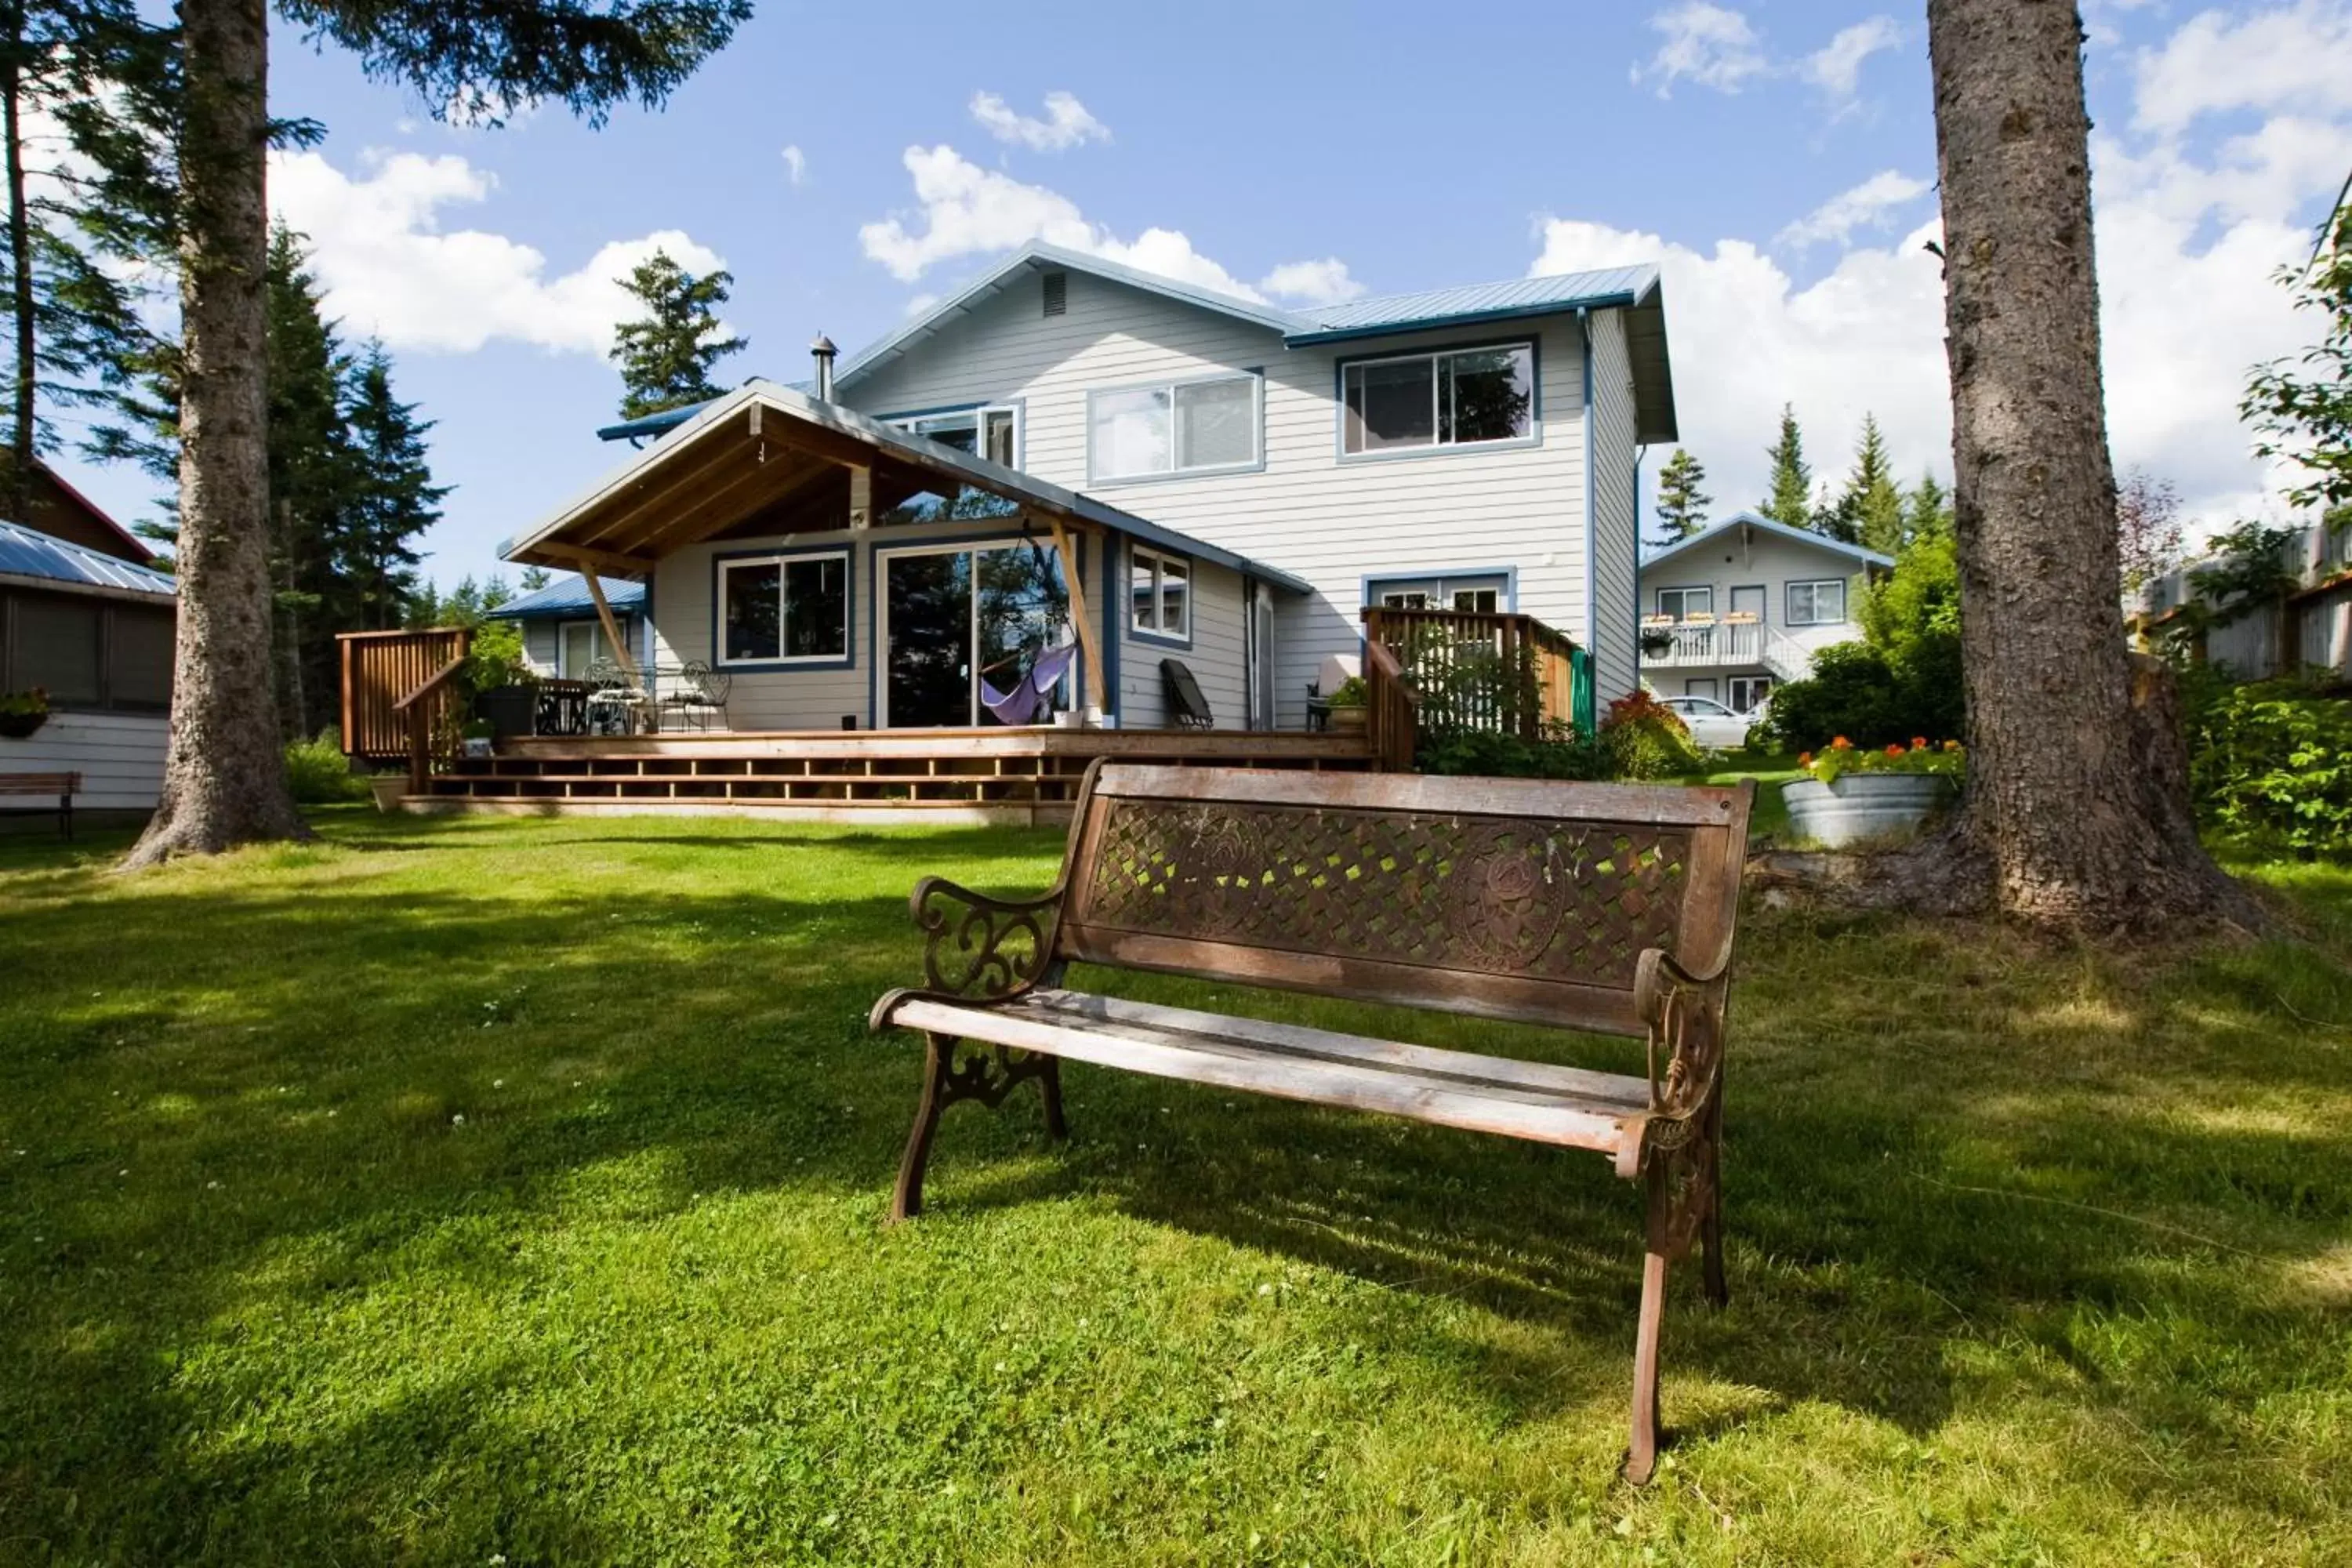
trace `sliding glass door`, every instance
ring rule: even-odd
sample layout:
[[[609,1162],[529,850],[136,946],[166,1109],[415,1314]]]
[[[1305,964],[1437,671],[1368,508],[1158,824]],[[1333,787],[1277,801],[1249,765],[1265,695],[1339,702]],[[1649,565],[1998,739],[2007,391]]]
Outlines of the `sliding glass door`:
[[[886,649],[878,724],[891,728],[950,727],[997,723],[982,700],[982,682],[999,693],[1013,691],[1027,677],[1040,654],[1071,640],[1067,592],[1057,551],[1043,541],[1026,540],[880,552],[881,629]],[[1056,706],[1067,707],[1071,682],[1066,675],[1058,685]]]

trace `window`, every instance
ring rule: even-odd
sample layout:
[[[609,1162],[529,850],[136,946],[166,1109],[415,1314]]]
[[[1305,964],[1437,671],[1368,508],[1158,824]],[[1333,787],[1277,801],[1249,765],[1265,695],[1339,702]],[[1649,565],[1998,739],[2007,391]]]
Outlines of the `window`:
[[[1090,473],[1096,481],[1247,468],[1258,460],[1260,378],[1253,374],[1210,380],[1093,393],[1089,395]]]
[[[1671,588],[1661,588],[1656,591],[1657,614],[1672,617],[1675,621],[1685,621],[1696,616],[1712,616],[1712,586],[1686,586]]]
[[[1846,621],[1845,604],[1846,584],[1843,580],[1802,581],[1787,584],[1787,624],[1792,627],[1842,624]]]
[[[1457,613],[1495,614],[1497,608],[1497,594],[1494,588],[1458,589],[1452,594],[1453,607]]]
[[[109,603],[79,595],[16,593],[0,595],[0,692],[40,688],[61,709],[163,711],[171,705],[175,619],[170,609]]]
[[[1342,451],[1353,455],[1526,439],[1532,435],[1535,395],[1533,344],[1523,343],[1349,363],[1342,368]]]
[[[720,563],[721,663],[777,662],[847,658],[848,653],[848,556],[844,552]]]
[[[1190,637],[1189,610],[1189,563],[1185,559],[1140,546],[1130,546],[1130,624],[1133,630],[1181,640]]]
[[[1018,467],[1021,409],[1015,405],[998,405],[937,415],[913,416],[891,421],[901,428],[962,451],[970,452],[1006,467]]]
[[[583,679],[593,664],[614,661],[614,654],[599,621],[591,620],[562,623],[559,628],[558,673],[562,679]],[[630,624],[634,617],[617,617],[625,639],[631,637]]]
[[[1462,614],[1493,614],[1509,608],[1508,574],[1481,573],[1423,577],[1399,575],[1374,578],[1368,587],[1367,603],[1391,609],[1416,610],[1448,610]]]

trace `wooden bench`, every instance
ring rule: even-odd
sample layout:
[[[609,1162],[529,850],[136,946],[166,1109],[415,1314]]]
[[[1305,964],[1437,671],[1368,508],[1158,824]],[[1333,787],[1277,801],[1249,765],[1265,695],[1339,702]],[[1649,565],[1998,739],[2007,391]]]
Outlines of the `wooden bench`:
[[[0,797],[28,796],[55,797],[60,836],[68,842],[72,839],[73,796],[81,791],[81,774],[77,772],[54,772],[47,773],[0,773]],[[47,812],[49,806],[16,808],[21,813]]]
[[[1703,1236],[1706,1295],[1725,1300],[1717,1180],[1725,1006],[1752,785],[1724,789],[1096,764],[1085,777],[1059,880],[1040,899],[995,900],[929,877],[913,889],[912,915],[927,935],[924,985],[881,997],[870,1021],[924,1034],[927,1076],[893,1199],[894,1220],[919,1212],[925,1164],[941,1111],[962,1099],[996,1106],[1021,1082],[1039,1084],[1049,1133],[1065,1135],[1058,1068],[1062,1058],[1601,1152],[1647,1189],[1646,1252],[1636,1347],[1628,1479],[1647,1480],[1658,1442],[1658,1355],[1667,1266]],[[1617,1075],[1146,1004],[1066,989],[1071,962],[1174,973],[1646,1039],[1646,1076]]]

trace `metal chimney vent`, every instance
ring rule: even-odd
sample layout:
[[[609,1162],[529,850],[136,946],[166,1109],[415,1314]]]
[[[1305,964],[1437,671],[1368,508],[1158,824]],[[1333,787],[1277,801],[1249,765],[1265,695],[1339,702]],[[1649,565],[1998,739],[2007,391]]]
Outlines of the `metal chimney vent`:
[[[814,364],[814,395],[821,401],[832,401],[834,390],[834,362],[837,352],[835,344],[821,332],[810,346]]]
[[[1053,270],[1043,275],[1043,316],[1051,318],[1066,314],[1067,273]]]

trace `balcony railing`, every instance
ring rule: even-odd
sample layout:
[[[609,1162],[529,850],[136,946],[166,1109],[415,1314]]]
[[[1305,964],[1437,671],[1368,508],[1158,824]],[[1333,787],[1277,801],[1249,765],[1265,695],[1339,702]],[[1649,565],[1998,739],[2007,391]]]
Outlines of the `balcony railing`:
[[[1539,738],[1549,725],[1565,725],[1589,736],[1596,726],[1595,700],[1590,655],[1565,636],[1530,615],[1371,606],[1362,612],[1368,643],[1385,648],[1417,697],[1417,721],[1421,731],[1470,730]]]
[[[1641,628],[1643,665],[1655,668],[1761,663],[1765,628],[1758,620],[1725,621],[1647,621]]]

